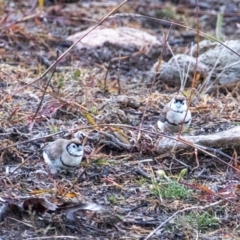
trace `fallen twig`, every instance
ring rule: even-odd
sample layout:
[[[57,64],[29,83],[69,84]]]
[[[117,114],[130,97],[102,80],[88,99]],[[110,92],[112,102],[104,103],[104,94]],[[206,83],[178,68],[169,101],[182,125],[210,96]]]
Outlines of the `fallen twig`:
[[[187,211],[193,210],[195,209],[199,210],[203,210],[210,207],[217,205],[222,202],[224,201],[222,200],[220,200],[218,201],[208,205],[202,206],[196,206],[183,209],[179,210],[172,215],[163,222],[155,229],[145,238],[143,239],[145,240],[149,239],[152,236],[158,231],[167,223],[177,215],[180,213]]]

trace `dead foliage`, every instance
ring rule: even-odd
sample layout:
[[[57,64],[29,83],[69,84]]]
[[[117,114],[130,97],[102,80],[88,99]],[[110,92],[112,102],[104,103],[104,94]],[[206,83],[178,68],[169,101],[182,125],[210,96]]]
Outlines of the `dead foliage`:
[[[141,30],[160,37],[159,28],[164,32],[175,53],[183,53],[195,36],[176,26],[170,27],[169,22],[157,23],[152,19],[142,19],[138,15],[130,21],[124,18],[109,17],[114,9],[121,13],[153,14],[157,18],[168,18],[195,28],[195,5],[182,0],[177,4],[154,1],[128,1],[120,7],[116,1],[46,1],[45,7],[41,8],[42,1],[4,1],[0,7],[2,14],[1,20],[0,107],[0,181],[1,185],[0,206],[0,238],[5,239],[37,239],[41,237],[75,239],[191,239],[198,237],[202,239],[239,238],[238,222],[239,200],[239,147],[237,134],[240,127],[232,128],[240,121],[238,85],[234,87],[234,94],[228,89],[218,89],[211,95],[201,94],[193,88],[185,89],[184,93],[187,97],[191,96],[190,106],[193,116],[190,132],[180,135],[168,135],[159,132],[156,124],[163,107],[179,89],[161,82],[155,85],[149,77],[149,72],[158,59],[170,60],[171,56],[169,50],[155,49],[147,45],[141,48],[105,42],[102,49],[97,48],[89,50],[73,48],[66,52],[72,43],[66,40],[68,36],[86,29],[100,22],[107,29],[122,25]],[[52,176],[43,161],[42,148],[46,143],[60,137],[67,138],[75,137],[80,139],[85,147],[86,156],[81,165],[74,172],[64,175]],[[205,21],[200,23],[205,32],[215,32],[211,24],[216,17],[212,15],[210,1],[199,3],[199,17],[205,16]],[[235,38],[240,34],[230,22],[221,34]],[[230,16],[237,16],[226,3],[224,15],[227,24]],[[195,76],[194,86],[201,85],[200,79],[205,76]],[[162,46],[166,46],[165,39],[161,36]]]

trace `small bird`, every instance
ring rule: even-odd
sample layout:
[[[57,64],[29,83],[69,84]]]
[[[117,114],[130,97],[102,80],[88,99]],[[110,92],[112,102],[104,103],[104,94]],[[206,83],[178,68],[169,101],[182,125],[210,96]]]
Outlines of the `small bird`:
[[[83,148],[79,140],[77,139],[68,140],[62,139],[57,139],[57,140],[48,144],[44,149],[43,153],[43,157],[46,163],[49,165],[50,171],[52,174],[56,174],[58,170],[63,170],[67,171],[73,169],[79,165],[82,159],[84,152]]]
[[[162,131],[166,130],[172,132],[179,132],[179,131],[182,125],[182,131],[186,131],[189,127],[192,119],[191,112],[188,108],[187,101],[185,97],[180,95],[176,95],[168,104],[166,104],[163,110],[162,122],[160,119],[157,123],[158,127]]]

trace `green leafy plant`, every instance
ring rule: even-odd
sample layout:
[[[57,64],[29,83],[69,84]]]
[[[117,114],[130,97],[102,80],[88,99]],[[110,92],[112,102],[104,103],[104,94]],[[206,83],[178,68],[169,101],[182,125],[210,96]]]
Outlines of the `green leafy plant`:
[[[58,93],[60,91],[64,84],[64,78],[63,77],[59,77],[57,80],[57,85],[56,83],[57,87]]]
[[[125,204],[125,198],[121,195],[112,195],[108,196],[108,199],[110,203],[116,205],[116,204],[120,205]]]
[[[177,222],[183,223],[181,222],[187,223],[191,226],[197,229],[202,231],[206,231],[207,229],[211,228],[211,229],[215,227],[215,228],[219,226],[219,221],[217,217],[213,215],[206,211],[202,212],[204,213],[192,212],[191,212],[187,215],[181,216],[177,218]]]
[[[109,200],[111,204],[115,204],[117,201],[117,200],[115,195],[111,195],[108,197],[108,201]]]
[[[190,197],[193,195],[193,191],[180,184],[176,181],[171,181],[169,182],[160,184],[158,183],[154,183],[152,186],[151,192],[155,195],[160,196],[163,198],[174,199],[182,199]]]
[[[78,80],[81,75],[81,72],[78,68],[73,74],[73,78],[74,80]]]
[[[139,185],[140,186],[144,185],[150,182],[145,178],[143,177],[139,177],[138,179],[135,179],[135,183]]]
[[[94,115],[97,114],[98,110],[96,106],[92,106],[89,111],[90,113]]]
[[[182,199],[190,197],[193,195],[193,190],[186,187],[178,182],[180,180],[181,180],[188,170],[184,169],[179,173],[178,177],[178,181],[170,179],[163,170],[157,171],[158,177],[160,178],[159,181],[154,180],[152,185],[151,186],[150,191],[155,195],[161,197],[159,198],[178,199]]]
[[[53,134],[58,132],[59,131],[57,126],[49,125],[50,132],[53,133]]]
[[[215,28],[216,39],[219,39],[217,40],[222,41],[223,39],[222,29],[223,25],[223,16],[224,16],[223,12],[219,12],[217,16],[216,29]]]
[[[160,10],[156,9],[155,12],[156,17],[161,18],[172,19],[176,20],[180,20],[181,16],[182,17],[179,13],[178,15],[176,10],[177,10],[175,6],[171,4],[166,4],[164,8]]]
[[[93,162],[97,165],[104,166],[106,165],[109,165],[109,163],[107,159],[99,158],[101,159],[97,159],[96,161]]]

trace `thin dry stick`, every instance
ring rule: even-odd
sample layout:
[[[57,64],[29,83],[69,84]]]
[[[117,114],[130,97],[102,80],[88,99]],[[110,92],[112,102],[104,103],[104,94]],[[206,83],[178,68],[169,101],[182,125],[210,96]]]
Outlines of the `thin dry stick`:
[[[177,142],[180,142],[187,145],[197,149],[198,150],[220,161],[238,172],[240,172],[240,169],[236,168],[237,167],[232,166],[221,159],[215,155],[207,151],[207,147],[196,144],[192,142],[186,141],[185,139],[176,137],[178,138],[155,132],[150,131],[145,129],[140,130],[146,133],[153,134],[157,137],[164,137],[173,140]],[[68,132],[75,132],[81,130],[95,128],[96,126],[99,127],[116,127],[127,128],[138,131],[139,129],[138,127],[130,126],[132,125],[118,124],[97,124],[99,125],[94,125],[82,127],[71,129],[68,130]],[[33,139],[24,141],[19,143],[13,144],[3,148],[0,148],[0,151],[2,151],[11,147],[17,146],[18,145],[27,143],[35,141],[44,139],[48,137],[54,136],[59,134],[66,133],[66,131],[62,131],[52,134],[50,134],[46,136]],[[228,157],[228,158],[233,160],[233,158],[229,156]]]
[[[25,222],[26,221],[15,219],[17,218],[8,217],[8,219],[18,222],[21,224],[23,224],[29,227],[34,228],[35,228],[32,224]]]
[[[3,179],[8,177],[12,175],[19,169],[27,163],[31,157],[33,157],[36,153],[35,151],[35,153],[31,155],[28,157],[27,158],[27,159],[20,164],[8,175],[1,178],[0,181],[3,180]],[[42,150],[42,148],[37,151],[37,152]]]
[[[14,77],[10,74],[5,71],[4,72],[1,68],[0,71],[1,72],[10,78],[11,78],[12,81],[16,81],[22,84],[26,84],[27,83],[23,81],[15,77]],[[42,88],[32,85],[33,88],[40,90],[42,90]]]
[[[107,67],[100,66],[101,68],[106,69],[106,73],[104,77],[104,81],[103,85],[104,91],[107,91],[108,90],[107,85],[107,78],[109,71],[110,68],[112,63],[117,60],[120,62],[120,60],[123,60],[129,58],[129,56],[124,56],[122,57],[115,57],[110,60]],[[119,77],[118,79],[118,85],[120,88]]]
[[[46,240],[53,239],[71,239],[80,240],[81,238],[73,236],[67,235],[66,236],[62,235],[51,235],[53,236],[40,237],[28,238],[25,240],[35,240],[48,239]]]
[[[65,197],[68,192],[71,191],[81,178],[86,171],[86,167],[77,178],[75,178],[72,184],[62,195],[60,199],[61,201],[63,197]]]
[[[35,121],[34,120],[36,117],[42,105],[44,98],[45,95],[48,87],[50,84],[52,78],[55,72],[57,64],[53,66],[52,72],[51,76],[50,76],[48,81],[43,91],[43,94],[39,104],[38,105],[38,106],[34,115],[31,120],[31,121]],[[57,53],[57,58],[58,56],[58,51]]]
[[[163,47],[163,51],[162,51],[158,61],[158,64],[156,68],[157,71],[160,67],[162,60],[163,57],[165,53],[167,42],[172,26],[173,25],[171,25],[168,31],[168,33],[165,39]],[[144,120],[145,116],[148,106],[149,102],[149,98],[147,98],[146,106],[145,107],[142,115],[141,122],[140,121],[137,137],[137,141],[139,141],[141,134],[142,125]],[[155,74],[154,79],[153,79],[149,93],[150,95],[153,91],[153,88],[157,78],[157,74]]]
[[[14,95],[20,92],[29,86],[36,82],[40,80],[47,75],[47,74],[58,62],[62,60],[63,56],[64,58],[70,50],[74,48],[77,44],[78,43],[85,37],[90,33],[93,31],[104,22],[116,11],[129,0],[125,0],[121,3],[103,18],[99,23],[94,26],[85,34],[68,48],[67,50],[60,55],[56,61],[52,63],[50,67],[46,70],[45,71],[40,77],[27,84],[23,87],[14,92],[12,95]],[[7,100],[9,96],[7,96],[0,102],[0,106],[1,105]]]
[[[199,47],[200,37],[200,30],[199,15],[198,0],[195,0],[196,10],[197,27],[197,41],[196,46],[197,44],[197,48],[196,53],[197,51],[196,60],[196,64],[194,66],[194,74],[191,88],[190,99],[191,99],[193,92],[193,90],[196,86],[198,81],[197,78],[197,69],[198,61],[198,57],[200,46]]]
[[[217,205],[222,202],[224,201],[222,200],[220,200],[218,201],[208,205],[202,206],[196,206],[187,208],[180,210],[179,210],[176,212],[171,216],[163,222],[155,229],[145,238],[144,239],[144,240],[148,240],[151,237],[158,231],[167,223],[177,215],[180,213],[187,211],[193,210],[195,209],[199,210],[203,210],[210,207]]]
[[[215,155],[205,150],[205,146],[202,146],[197,144],[191,143],[181,138],[178,139],[178,140],[183,143],[190,146],[194,147],[195,149],[196,151],[196,149],[208,155],[217,159],[221,162],[225,164],[231,168],[232,168],[238,171],[239,173],[240,171],[238,168],[236,168],[223,160],[219,158]],[[233,158],[229,156],[228,158],[232,160],[233,160]]]
[[[125,17],[137,18],[137,17],[141,18],[145,18],[157,21],[158,22],[162,22],[171,24],[185,28],[186,28],[195,32],[197,32],[197,30],[193,28],[187,26],[173,21],[171,20],[161,19],[152,17],[139,14],[123,13],[117,13],[119,14],[115,14],[109,18],[120,17],[122,17],[127,18]],[[235,51],[229,47],[228,46],[217,39],[199,30],[199,34],[208,38],[216,42],[217,42],[228,49],[229,50],[235,54],[240,57],[240,54]]]
[[[0,148],[0,151],[6,150],[6,149],[17,146],[19,145],[28,143],[33,142],[40,140],[45,139],[49,137],[51,137],[57,135],[63,134],[67,132],[65,131],[59,131],[59,132],[47,135],[43,137],[36,138],[28,140],[13,144],[9,145],[6,147]]]
[[[187,115],[188,111],[191,101],[196,84],[197,80],[197,73],[198,59],[198,55],[197,53],[196,60],[196,62],[194,66],[194,71],[193,80],[192,82],[190,94],[187,109],[185,115],[179,130],[178,137],[180,137],[185,119]],[[198,4],[197,0],[195,0],[196,6],[196,11],[197,27],[197,52],[198,54],[199,53],[199,49],[200,33],[200,28],[199,19]]]

